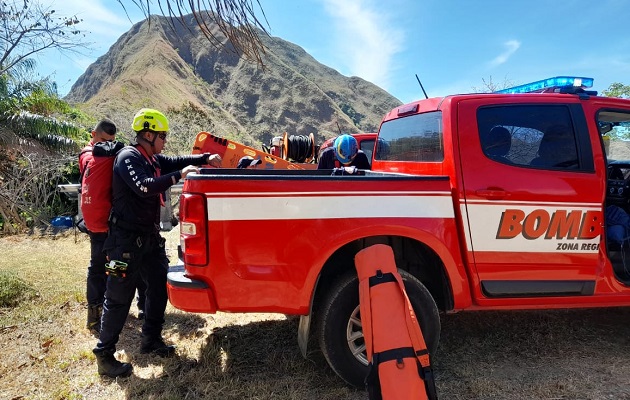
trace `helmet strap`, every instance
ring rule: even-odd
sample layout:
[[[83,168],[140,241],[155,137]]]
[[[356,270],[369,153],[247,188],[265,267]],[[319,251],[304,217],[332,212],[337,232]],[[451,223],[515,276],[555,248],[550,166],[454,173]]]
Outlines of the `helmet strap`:
[[[155,142],[158,136],[158,133],[150,130],[145,130],[141,132],[141,133],[137,138],[149,144],[151,147],[152,152],[155,153]],[[144,132],[148,132],[152,134],[153,134],[153,139],[149,140],[144,137]]]
[[[153,139],[149,142],[151,145],[153,150],[155,147],[155,142],[158,136],[158,133],[153,131],[148,131],[151,132],[153,135]]]

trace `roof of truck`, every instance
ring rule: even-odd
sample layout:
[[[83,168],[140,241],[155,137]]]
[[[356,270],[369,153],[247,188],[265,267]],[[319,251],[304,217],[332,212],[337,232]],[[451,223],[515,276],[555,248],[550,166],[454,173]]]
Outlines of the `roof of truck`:
[[[594,98],[606,99],[607,102],[626,102],[630,101],[629,99],[625,99],[606,97],[598,97],[596,91],[589,90],[593,84],[594,79],[585,77],[558,76],[488,93],[475,93],[457,94],[441,97],[423,99],[402,105],[392,110],[383,118],[383,122],[414,114],[429,112],[439,110],[446,100],[452,101],[461,98],[487,97],[489,96],[505,98],[521,98],[524,96],[531,99],[541,96],[548,100],[566,98],[566,96],[578,96],[583,100]]]

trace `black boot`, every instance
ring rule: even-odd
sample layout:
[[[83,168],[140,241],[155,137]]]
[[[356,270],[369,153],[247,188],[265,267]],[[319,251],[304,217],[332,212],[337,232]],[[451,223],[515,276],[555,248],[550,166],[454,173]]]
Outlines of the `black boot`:
[[[175,346],[165,344],[161,337],[153,338],[143,337],[142,340],[140,351],[141,354],[153,353],[161,357],[169,357],[175,353]]]
[[[99,375],[103,375],[112,378],[123,377],[127,377],[131,375],[133,371],[133,366],[129,363],[123,363],[115,359],[113,352],[105,350],[95,350],[94,352],[97,362]]]
[[[101,322],[102,309],[102,305],[88,305],[88,309],[87,320],[86,328],[96,337],[100,334]]]

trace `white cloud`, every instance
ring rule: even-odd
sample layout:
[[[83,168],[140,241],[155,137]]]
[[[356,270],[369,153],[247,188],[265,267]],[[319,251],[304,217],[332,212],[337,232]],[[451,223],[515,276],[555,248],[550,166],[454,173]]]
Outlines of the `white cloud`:
[[[521,42],[516,40],[510,40],[506,42],[505,41],[504,46],[506,49],[504,52],[495,58],[490,62],[491,66],[497,66],[502,64],[506,62],[521,46]]]
[[[83,20],[78,28],[100,36],[117,38],[123,33],[130,29],[132,24],[127,17],[125,10],[117,1],[107,0],[63,0],[63,2],[58,0],[50,2],[50,8],[56,10],[59,16],[72,16],[76,15],[79,19]],[[132,4],[125,6],[133,21],[137,23],[137,6]]]
[[[355,75],[374,83],[387,90],[392,69],[392,58],[404,48],[399,44],[403,42],[404,34],[402,30],[396,28],[394,24],[390,22],[384,10],[383,4],[374,4],[368,0],[323,0],[326,12],[333,18],[337,34],[336,45],[344,56],[344,61],[349,69],[350,75]]]

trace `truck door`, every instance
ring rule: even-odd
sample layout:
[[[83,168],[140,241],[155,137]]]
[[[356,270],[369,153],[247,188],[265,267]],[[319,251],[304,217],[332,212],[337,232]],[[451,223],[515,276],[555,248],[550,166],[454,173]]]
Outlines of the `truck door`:
[[[591,141],[584,113],[578,99],[559,102],[557,97],[542,103],[541,96],[512,99],[505,105],[506,98],[495,97],[497,104],[492,104],[491,97],[463,100],[458,105],[458,130],[462,185],[459,189],[463,216],[467,223],[468,260],[475,264],[478,279],[474,289],[482,302],[502,298],[519,298],[526,303],[543,296],[581,296],[593,294],[600,263],[598,256],[603,217],[606,177],[595,166]]]

